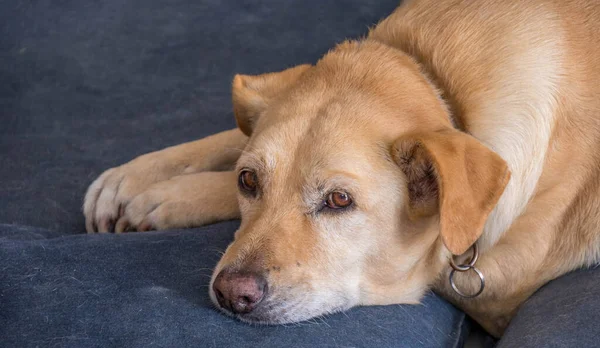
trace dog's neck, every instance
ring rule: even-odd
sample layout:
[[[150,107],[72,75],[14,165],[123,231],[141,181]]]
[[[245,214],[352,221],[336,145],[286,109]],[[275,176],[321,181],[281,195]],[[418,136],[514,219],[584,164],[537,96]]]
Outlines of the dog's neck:
[[[418,66],[419,70],[423,77],[429,84],[436,95],[440,103],[447,112],[446,113],[452,126],[456,129],[469,134],[467,127],[460,117],[461,111],[459,104],[454,97],[445,86],[445,83],[439,78],[435,72],[415,50],[404,49],[404,48],[391,45],[374,37],[368,37],[363,41],[375,42],[390,48],[398,52],[398,54],[404,55],[410,57],[414,63]]]
[[[406,52],[402,53],[409,55],[416,63],[418,65],[423,76],[431,86],[438,98],[440,102],[446,110],[450,122],[455,129],[463,132],[468,133],[466,128],[459,115],[456,104],[451,101],[454,100],[440,82],[431,69],[427,69],[427,65],[423,64],[416,56],[411,55]]]

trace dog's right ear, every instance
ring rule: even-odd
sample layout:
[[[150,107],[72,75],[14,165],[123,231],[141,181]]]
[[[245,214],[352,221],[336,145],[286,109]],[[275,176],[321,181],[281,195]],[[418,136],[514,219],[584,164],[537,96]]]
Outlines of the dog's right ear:
[[[436,214],[440,215],[440,234],[447,249],[455,255],[462,255],[480,236],[488,216],[500,198],[510,178],[510,172],[506,163],[501,157],[470,135],[454,130],[447,129],[438,131],[407,134],[399,138],[394,145],[394,158],[408,179],[409,215],[414,218]]]
[[[250,136],[256,122],[271,100],[273,98],[291,86],[311,65],[301,65],[278,72],[259,75],[235,75],[232,86],[232,95],[234,112],[237,124],[241,131],[248,136]]]

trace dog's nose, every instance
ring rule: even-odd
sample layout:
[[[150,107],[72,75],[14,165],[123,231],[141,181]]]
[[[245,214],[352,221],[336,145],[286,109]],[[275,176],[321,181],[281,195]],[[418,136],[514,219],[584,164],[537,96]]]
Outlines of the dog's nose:
[[[220,306],[236,314],[245,314],[250,312],[262,301],[266,294],[267,290],[267,282],[264,277],[256,273],[236,272],[231,272],[227,270],[222,270],[217,276],[213,284],[213,290]]]

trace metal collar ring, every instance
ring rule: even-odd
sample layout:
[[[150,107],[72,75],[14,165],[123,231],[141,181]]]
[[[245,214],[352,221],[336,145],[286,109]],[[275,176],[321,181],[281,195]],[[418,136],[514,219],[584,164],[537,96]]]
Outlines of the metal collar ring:
[[[454,269],[450,272],[449,278],[449,281],[454,291],[459,295],[464,298],[474,298],[481,294],[483,291],[485,287],[485,278],[483,274],[476,268],[472,266],[470,266],[470,270],[471,268],[478,276],[480,280],[480,286],[477,292],[473,294],[466,294],[459,290],[454,281],[453,277],[455,273],[458,270]]]
[[[472,255],[470,259],[467,263],[463,264],[458,264],[455,260],[453,255],[450,259],[450,264],[453,269],[452,270],[449,275],[449,281],[453,290],[459,295],[464,298],[472,298],[476,297],[484,291],[485,285],[485,278],[481,271],[478,270],[475,266],[479,256],[479,252],[478,248],[477,243],[474,243],[471,248],[472,248]],[[478,290],[473,294],[466,294],[459,290],[454,281],[454,274],[457,272],[466,272],[472,269],[478,276],[480,281],[480,285]]]
[[[450,259],[450,264],[453,269],[460,272],[465,272],[467,271],[474,266],[478,259],[479,255],[479,253],[477,243],[474,243],[471,248],[473,250],[471,258],[466,264],[457,264],[454,259],[454,254]]]

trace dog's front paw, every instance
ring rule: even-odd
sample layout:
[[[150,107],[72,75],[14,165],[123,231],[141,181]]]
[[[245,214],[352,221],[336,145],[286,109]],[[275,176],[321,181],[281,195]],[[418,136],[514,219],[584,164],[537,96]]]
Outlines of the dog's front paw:
[[[186,218],[184,212],[189,209],[189,205],[194,204],[185,198],[186,193],[185,188],[180,186],[179,180],[167,180],[153,185],[147,190],[139,194],[128,204],[124,208],[120,213],[120,217],[115,226],[115,232],[119,232],[159,230],[181,227],[187,227],[189,218]]]
[[[235,172],[205,172],[194,174],[177,176],[165,181],[159,182],[151,186],[145,191],[136,196],[130,203],[123,207],[115,227],[116,232],[138,231],[161,230],[199,226],[218,221],[236,218],[240,215],[236,195],[237,188]]]
[[[124,165],[107,170],[91,184],[85,196],[83,209],[86,221],[86,229],[89,233],[96,232],[113,232],[117,223],[125,208],[137,195],[146,190],[153,184],[170,178],[178,174],[181,170],[180,166],[171,165],[168,160],[159,152],[141,156]]]

